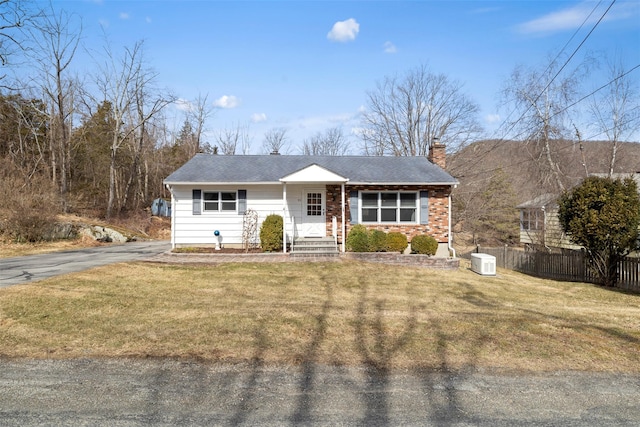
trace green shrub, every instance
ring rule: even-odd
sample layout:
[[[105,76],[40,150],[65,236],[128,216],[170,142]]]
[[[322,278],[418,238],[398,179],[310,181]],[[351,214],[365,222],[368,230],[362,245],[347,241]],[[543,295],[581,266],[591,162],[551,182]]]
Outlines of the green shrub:
[[[373,252],[383,252],[387,250],[387,234],[380,230],[375,229],[370,231],[369,236],[369,250]]]
[[[411,244],[411,249],[412,253],[429,255],[432,256],[436,254],[438,246],[438,242],[432,236],[426,235],[419,235],[412,238]]]
[[[408,241],[406,235],[399,232],[390,232],[387,236],[387,247],[388,251],[393,252],[398,252],[403,253],[408,246]]]
[[[370,235],[366,227],[360,224],[356,224],[358,225],[353,226],[347,236],[346,243],[346,250],[353,252],[370,252],[370,244],[369,239]]]
[[[260,233],[260,239],[262,250],[266,252],[272,252],[282,250],[283,246],[283,220],[282,216],[275,214],[271,214],[266,217],[261,226]]]

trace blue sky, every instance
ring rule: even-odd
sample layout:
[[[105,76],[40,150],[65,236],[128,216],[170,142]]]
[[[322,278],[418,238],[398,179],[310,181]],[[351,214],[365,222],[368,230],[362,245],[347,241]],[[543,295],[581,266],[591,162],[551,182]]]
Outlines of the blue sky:
[[[463,83],[465,92],[482,107],[480,119],[490,137],[501,137],[495,130],[509,111],[498,110],[498,93],[515,65],[541,66],[564,47],[590,11],[596,10],[566,49],[569,54],[576,48],[611,2],[581,1],[236,1],[70,1],[54,0],[54,5],[82,17],[85,46],[98,51],[104,43],[103,30],[115,48],[132,45],[143,39],[148,63],[158,74],[158,84],[169,89],[185,102],[205,93],[217,110],[207,124],[210,143],[214,133],[226,128],[246,126],[252,139],[252,153],[259,153],[265,131],[272,128],[286,127],[292,143],[290,153],[295,153],[302,140],[328,128],[340,126],[352,142],[352,154],[359,154],[360,140],[351,133],[360,125],[359,117],[366,103],[367,94],[385,77],[406,72],[426,63],[431,70]],[[574,62],[580,61],[587,52],[605,52],[620,58],[627,69],[640,64],[640,2],[618,0],[580,49]],[[608,80],[602,72],[593,72],[587,85],[596,88]],[[76,67],[81,74],[92,72],[90,59],[79,57]],[[178,104],[169,112],[178,128],[183,118]],[[639,69],[630,75],[636,83],[640,82]]]

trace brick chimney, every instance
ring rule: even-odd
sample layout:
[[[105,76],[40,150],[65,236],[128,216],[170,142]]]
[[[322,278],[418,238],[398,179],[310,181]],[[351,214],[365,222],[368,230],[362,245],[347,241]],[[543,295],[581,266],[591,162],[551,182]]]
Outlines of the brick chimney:
[[[444,169],[446,168],[446,148],[445,144],[439,142],[439,138],[434,137],[430,146],[428,156],[428,160]]]

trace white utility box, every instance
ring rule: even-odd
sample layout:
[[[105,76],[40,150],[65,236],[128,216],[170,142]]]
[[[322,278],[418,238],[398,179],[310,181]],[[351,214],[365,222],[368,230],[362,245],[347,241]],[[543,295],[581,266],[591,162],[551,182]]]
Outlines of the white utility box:
[[[496,275],[496,257],[488,254],[480,253],[471,253],[471,270],[481,275]]]

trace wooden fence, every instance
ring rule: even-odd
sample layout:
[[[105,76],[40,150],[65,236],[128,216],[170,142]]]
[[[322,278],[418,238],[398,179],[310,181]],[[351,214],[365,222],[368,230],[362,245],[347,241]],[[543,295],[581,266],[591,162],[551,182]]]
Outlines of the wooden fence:
[[[485,253],[496,257],[496,263],[497,267],[509,269],[538,277],[567,281],[575,281],[593,283],[598,282],[587,266],[586,256],[583,252],[577,251],[562,253],[529,252],[509,247],[489,248],[479,246],[472,252],[479,253]],[[618,279],[617,288],[640,292],[640,258],[627,257],[618,264]],[[465,258],[470,258],[471,253],[460,255]]]

